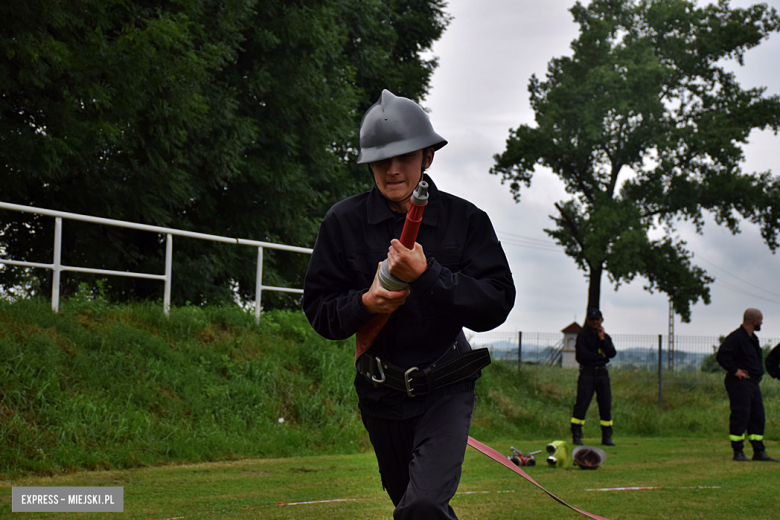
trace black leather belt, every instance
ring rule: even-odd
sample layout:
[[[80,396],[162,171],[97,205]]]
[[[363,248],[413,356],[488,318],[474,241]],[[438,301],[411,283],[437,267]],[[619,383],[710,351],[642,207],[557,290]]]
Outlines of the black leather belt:
[[[382,385],[405,393],[411,397],[426,395],[436,389],[467,379],[483,368],[489,365],[491,361],[489,352],[487,348],[482,348],[461,353],[451,359],[447,359],[447,353],[424,370],[413,367],[406,369],[396,366],[368,353],[361,355],[356,365],[358,372],[376,385]]]
[[[596,374],[597,373],[607,373],[609,369],[605,366],[596,366],[598,367],[590,366],[581,366],[580,369],[581,372],[588,373]]]

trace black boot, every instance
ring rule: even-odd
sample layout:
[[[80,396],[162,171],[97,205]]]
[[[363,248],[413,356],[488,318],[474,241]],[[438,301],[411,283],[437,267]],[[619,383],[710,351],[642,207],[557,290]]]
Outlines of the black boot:
[[[576,424],[572,423],[571,428],[573,439],[573,444],[578,446],[583,445],[582,438],[582,424]]]
[[[778,460],[771,457],[764,451],[760,451],[758,452],[754,452],[754,454],[752,460],[755,461],[779,462]],[[748,459],[746,458],[743,453],[743,458],[744,456],[746,461]]]
[[[615,446],[615,444],[612,440],[612,426],[602,426],[602,445],[611,446]]]
[[[735,461],[741,461],[739,462],[749,461],[749,459],[747,458],[742,450],[734,450],[734,454],[733,459]]]

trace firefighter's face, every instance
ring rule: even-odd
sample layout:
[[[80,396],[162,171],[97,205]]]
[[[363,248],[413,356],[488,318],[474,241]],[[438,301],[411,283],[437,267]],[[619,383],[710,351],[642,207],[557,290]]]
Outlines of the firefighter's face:
[[[417,151],[370,163],[376,184],[381,193],[388,199],[399,204],[404,211],[408,211],[411,202],[409,198],[421,179],[421,170],[423,166],[422,149]],[[424,167],[429,167],[433,159],[434,151],[429,148]]]
[[[759,313],[758,317],[753,320],[753,325],[754,331],[760,331],[763,319],[763,317],[761,313]]]
[[[587,322],[590,327],[595,330],[596,329],[600,327],[603,322],[603,318],[588,318]]]

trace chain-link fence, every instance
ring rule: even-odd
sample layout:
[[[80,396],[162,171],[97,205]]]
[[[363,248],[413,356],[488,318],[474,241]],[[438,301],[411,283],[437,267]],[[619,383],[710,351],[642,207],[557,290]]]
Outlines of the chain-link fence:
[[[706,359],[715,352],[723,337],[713,336],[674,336],[670,346],[669,338],[664,335],[654,335],[610,334],[618,354],[609,363],[610,368],[629,369],[657,370],[659,366],[659,354],[662,368],[666,370],[681,371],[699,371]],[[574,343],[577,333],[504,332],[468,333],[469,340],[474,347],[486,347],[490,349],[493,361],[516,365],[518,361],[524,364],[542,364],[566,367],[574,367],[578,366],[574,360]],[[780,338],[760,338],[761,347],[771,347],[780,343]]]

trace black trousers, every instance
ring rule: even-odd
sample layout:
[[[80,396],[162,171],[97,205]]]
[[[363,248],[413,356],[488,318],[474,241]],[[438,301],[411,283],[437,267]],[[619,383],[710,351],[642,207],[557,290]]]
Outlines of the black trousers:
[[[611,424],[611,388],[609,375],[607,369],[601,369],[597,370],[590,367],[583,367],[580,372],[577,387],[577,396],[573,411],[573,418],[584,421],[588,409],[595,391],[597,397],[600,418],[602,423],[607,422]]]
[[[392,517],[397,520],[428,520],[443,519],[452,520],[457,518],[449,502],[456,492],[459,482],[475,400],[473,391],[443,396],[432,404],[423,415],[405,420],[387,420],[364,416],[363,420],[376,454],[383,486],[396,508]]]
[[[741,379],[728,374],[725,379],[725,385],[730,401],[730,417],[729,432],[733,450],[742,450],[744,446],[744,438],[746,433],[755,452],[764,451],[763,437],[765,425],[765,414],[762,396],[759,384],[751,380]]]

